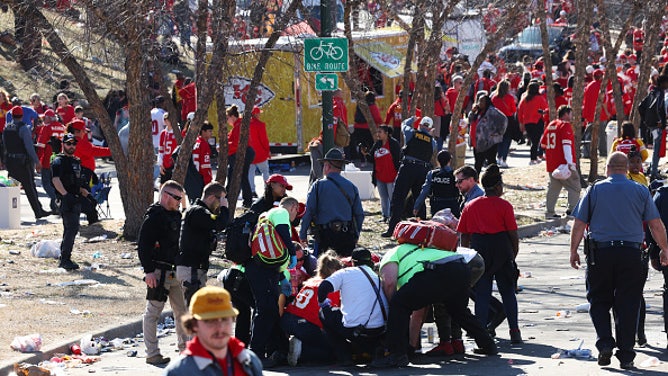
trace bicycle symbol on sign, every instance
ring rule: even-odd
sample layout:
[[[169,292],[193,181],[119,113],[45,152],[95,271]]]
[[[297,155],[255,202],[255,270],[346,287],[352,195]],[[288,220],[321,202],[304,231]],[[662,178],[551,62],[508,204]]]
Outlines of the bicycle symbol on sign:
[[[319,61],[325,56],[333,60],[340,60],[343,56],[344,53],[342,47],[334,46],[332,42],[320,41],[320,45],[316,48],[311,49],[309,52],[310,57],[315,61]]]

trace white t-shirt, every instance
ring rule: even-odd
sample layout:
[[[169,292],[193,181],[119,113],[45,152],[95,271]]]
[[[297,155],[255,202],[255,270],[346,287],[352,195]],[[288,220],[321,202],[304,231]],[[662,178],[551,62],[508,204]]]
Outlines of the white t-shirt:
[[[155,108],[151,110],[151,119],[152,139],[154,148],[156,152],[159,147],[160,139],[160,133],[165,127],[164,118],[165,110],[160,108]]]
[[[333,285],[335,291],[340,290],[341,294],[341,309],[344,327],[351,328],[360,325],[364,325],[368,329],[372,329],[380,327],[384,325],[384,321],[382,311],[377,301],[377,297],[374,290],[380,287],[380,280],[376,273],[368,266],[362,266],[373,280],[376,287],[372,287],[369,281],[362,271],[357,267],[350,267],[339,270],[326,279]],[[387,301],[382,289],[380,288],[380,295],[387,314],[389,312]]]

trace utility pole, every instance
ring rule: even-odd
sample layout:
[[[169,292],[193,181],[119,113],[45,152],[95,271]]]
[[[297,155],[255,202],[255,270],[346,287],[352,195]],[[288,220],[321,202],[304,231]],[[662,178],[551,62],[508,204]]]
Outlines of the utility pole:
[[[334,145],[333,124],[334,120],[333,115],[333,95],[334,91],[326,90],[322,90],[322,125],[323,153],[325,153],[331,149]],[[335,0],[321,0],[321,28],[320,37],[331,37],[334,25]]]

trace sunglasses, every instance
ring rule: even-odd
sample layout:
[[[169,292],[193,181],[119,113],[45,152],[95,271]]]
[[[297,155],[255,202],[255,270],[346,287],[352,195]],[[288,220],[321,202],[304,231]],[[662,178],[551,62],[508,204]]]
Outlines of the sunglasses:
[[[181,201],[183,197],[181,196],[179,196],[167,191],[164,191],[167,195],[178,201]]]
[[[68,142],[64,142],[65,145],[74,146],[78,145],[77,144],[77,142],[69,141]]]
[[[463,178],[461,179],[457,179],[455,180],[455,184],[459,184],[465,180],[469,179],[467,178]]]

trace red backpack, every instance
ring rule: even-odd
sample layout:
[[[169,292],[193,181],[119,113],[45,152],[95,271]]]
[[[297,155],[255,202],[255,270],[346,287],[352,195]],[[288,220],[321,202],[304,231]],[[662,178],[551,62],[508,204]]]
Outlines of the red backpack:
[[[397,224],[393,233],[393,237],[401,244],[407,243],[445,250],[456,251],[458,243],[458,233],[442,223],[427,220],[423,221],[414,221],[402,221]]]

